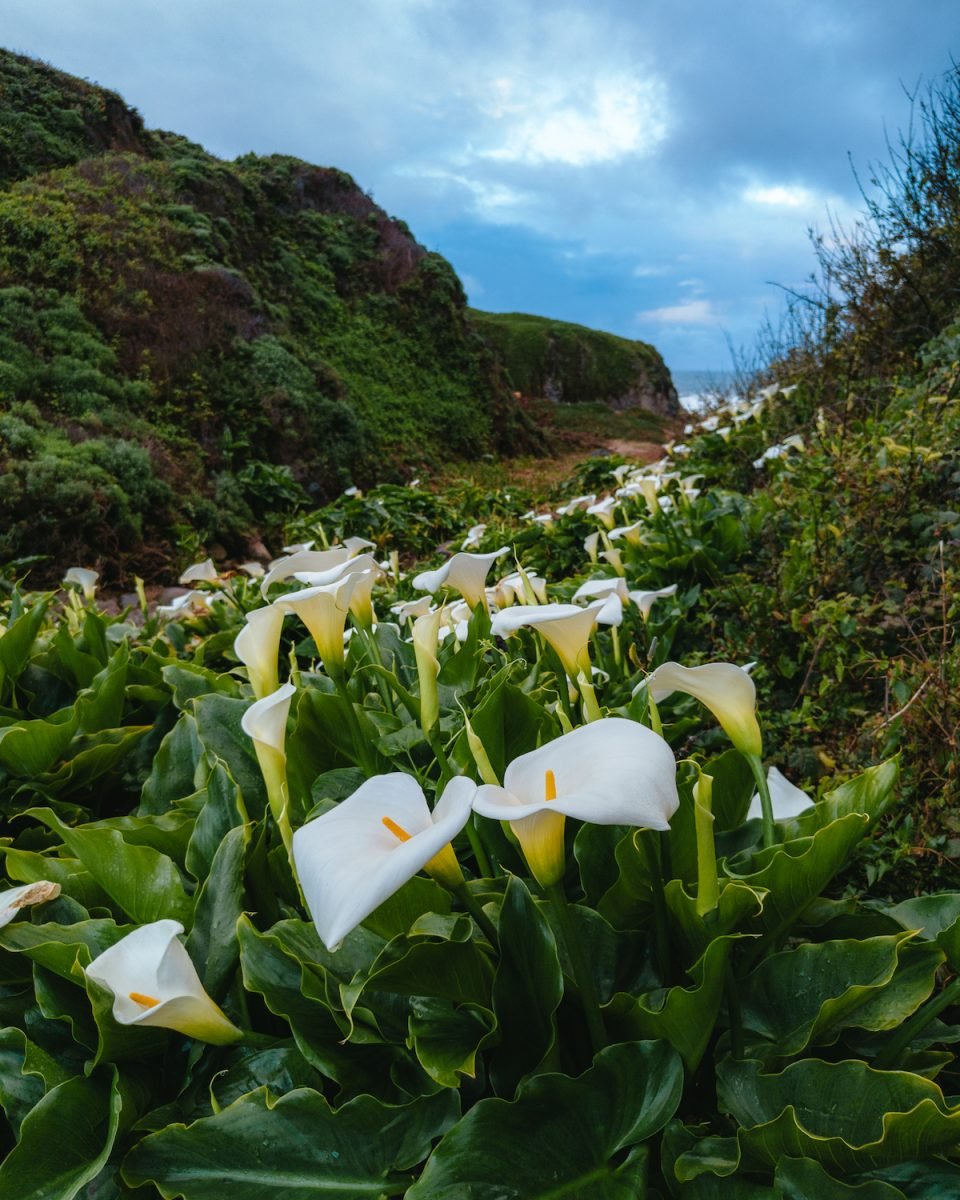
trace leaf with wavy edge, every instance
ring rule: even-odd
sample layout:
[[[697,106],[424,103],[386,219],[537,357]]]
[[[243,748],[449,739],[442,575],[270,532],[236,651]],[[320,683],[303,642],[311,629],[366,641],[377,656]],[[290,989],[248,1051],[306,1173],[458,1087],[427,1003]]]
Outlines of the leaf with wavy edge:
[[[936,942],[946,955],[950,965],[954,971],[960,970],[960,892],[932,894],[909,899],[889,908],[884,911],[904,928],[919,931],[923,937]]]
[[[813,1160],[802,1158],[785,1158],[778,1164],[775,1174],[775,1182],[789,1200],[907,1200],[903,1192],[890,1184],[877,1180],[864,1181],[848,1184],[840,1181],[829,1175],[821,1165]]]
[[[623,1038],[663,1038],[681,1054],[689,1070],[696,1070],[714,1030],[722,999],[724,978],[731,944],[735,936],[716,938],[690,972],[694,982],[692,987],[677,986],[661,989],[637,996],[622,992],[615,995],[609,1004],[603,1007],[604,1018],[611,1034]]]
[[[331,1200],[377,1200],[402,1193],[405,1180],[395,1173],[407,1171],[428,1155],[432,1141],[450,1127],[458,1112],[457,1092],[448,1091],[401,1106],[386,1105],[370,1096],[360,1096],[334,1111],[321,1094],[309,1088],[298,1088],[276,1100],[265,1086],[247,1094],[217,1114],[186,1125],[176,1123],[143,1139],[127,1156],[121,1169],[126,1182],[134,1188],[152,1182],[167,1200],[182,1196],[187,1200],[272,1200],[312,1200],[321,1196]]]
[[[555,1074],[536,1075],[522,1084],[514,1101],[490,1098],[482,1100],[441,1139],[418,1180],[406,1194],[408,1200],[452,1200],[453,1196],[481,1200],[630,1200],[644,1194],[645,1165],[642,1153],[633,1152],[618,1166],[612,1159],[656,1134],[673,1114],[682,1094],[683,1072],[678,1056],[663,1041],[617,1044],[598,1054],[592,1067],[576,1078]]]
[[[933,991],[936,971],[943,961],[943,954],[931,944],[915,944],[912,934],[804,944],[766,958],[741,984],[741,1007],[744,1026],[775,1043],[776,1052],[788,1057],[797,1054],[810,1044],[829,1045],[836,1041],[843,1029],[852,1026],[873,1030],[892,1029],[914,1012]]]
[[[718,1068],[720,1105],[742,1126],[734,1138],[708,1137],[676,1159],[675,1174],[681,1182],[707,1172],[728,1177],[742,1166],[748,1169],[770,1169],[785,1157],[811,1158],[830,1171],[845,1177],[955,1150],[960,1139],[960,1108],[950,1109],[937,1085],[921,1076],[901,1071],[878,1071],[857,1060],[830,1063],[820,1060],[800,1060],[778,1073],[764,1074],[757,1060],[723,1061]]]

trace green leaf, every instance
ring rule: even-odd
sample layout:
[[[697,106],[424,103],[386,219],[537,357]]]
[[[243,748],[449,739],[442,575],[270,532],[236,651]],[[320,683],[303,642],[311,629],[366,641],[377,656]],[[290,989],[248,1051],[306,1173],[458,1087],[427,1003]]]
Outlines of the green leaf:
[[[439,1142],[417,1183],[406,1193],[407,1200],[449,1200],[455,1196],[478,1200],[632,1200],[645,1194],[645,1155],[622,1155],[650,1138],[670,1119],[680,1100],[684,1075],[678,1056],[662,1042],[637,1042],[613,1046],[599,1053],[592,1067],[575,1079],[556,1074],[535,1076],[521,1085],[516,1100],[483,1099]]]
[[[242,717],[250,705],[249,701],[216,694],[201,695],[193,701],[198,737],[205,751],[214,759],[223,759],[241,791],[245,807],[254,819],[262,818],[266,802],[266,795],[262,776],[251,739],[241,728]]]
[[[203,752],[197,731],[196,722],[192,715],[183,712],[171,731],[164,737],[154,758],[150,774],[142,789],[140,809],[141,814],[158,814],[168,810],[176,801],[192,793],[195,789],[197,766]]]
[[[123,1176],[134,1187],[152,1181],[166,1198],[181,1196],[188,1200],[272,1200],[310,1200],[320,1196],[333,1200],[375,1200],[399,1194],[405,1184],[395,1173],[408,1170],[427,1155],[432,1140],[448,1128],[455,1114],[456,1093],[444,1093],[403,1106],[387,1106],[369,1096],[361,1096],[334,1111],[321,1094],[306,1088],[297,1089],[276,1100],[263,1088],[244,1096],[218,1114],[187,1125],[173,1125],[144,1139],[124,1160]]]
[[[248,820],[240,791],[224,763],[217,760],[209,774],[204,789],[195,797],[203,802],[195,823],[185,855],[186,868],[195,879],[202,880],[209,875],[218,848],[223,840],[232,829],[246,825]]]
[[[26,612],[10,623],[0,641],[0,688],[8,683],[15,684],[27,662],[32,648],[40,629],[51,597],[45,597],[36,603]]]
[[[63,708],[48,719],[24,720],[0,729],[0,764],[11,774],[17,777],[33,777],[41,775],[62,759],[76,731],[79,719],[75,707]]]
[[[843,1183],[832,1176],[816,1161],[803,1158],[785,1158],[778,1164],[775,1174],[775,1182],[791,1200],[905,1200],[904,1193],[892,1185],[876,1180],[851,1184]]]
[[[418,1059],[431,1078],[444,1087],[459,1087],[460,1076],[476,1077],[476,1054],[490,1039],[496,1027],[496,1020],[490,1009],[471,1003],[457,1004],[429,996],[418,996],[411,999],[409,1023],[410,1039]]]
[[[227,831],[217,850],[210,871],[197,896],[193,927],[185,943],[194,962],[201,965],[200,976],[205,989],[217,998],[223,993],[239,961],[239,947],[236,933],[237,923],[244,909],[243,872],[244,868],[245,830],[239,827]]]
[[[77,984],[83,982],[76,966],[85,967],[98,955],[130,931],[130,927],[119,926],[111,919],[92,919],[67,925],[53,923],[35,924],[24,921],[16,921],[0,930],[0,947],[10,952],[22,954],[63,978]]]
[[[557,731],[555,719],[544,707],[505,679],[510,668],[505,668],[488,686],[485,694],[470,715],[471,725],[482,743],[493,768],[501,781],[507,764],[555,735]]]
[[[0,851],[4,854],[6,869],[11,880],[26,883],[46,880],[59,883],[64,894],[74,899],[86,909],[109,905],[109,897],[75,858],[60,857],[54,854],[46,855],[4,846]]]
[[[919,931],[925,938],[936,942],[946,955],[951,968],[955,971],[960,970],[960,893],[950,892],[911,898],[885,910],[902,928]]]
[[[912,934],[804,944],[765,959],[739,986],[744,1026],[775,1042],[776,1053],[792,1057],[811,1044],[828,1045],[836,1041],[843,1029],[852,1026],[873,1030],[893,1029],[917,1009],[934,989],[936,972],[944,957],[933,945],[911,943]]]
[[[72,1200],[83,1186],[96,1177],[108,1159],[118,1129],[121,1101],[114,1072],[96,1074],[90,1077],[76,1076],[56,1086],[39,1101],[22,1123],[20,1140],[0,1166],[0,1195],[15,1197],[19,1200]]]
[[[94,733],[122,725],[129,656],[128,648],[124,644],[116,652],[105,667],[78,696],[76,704],[80,730],[85,733]]]
[[[118,906],[139,925],[165,918],[178,920],[188,927],[192,916],[192,903],[184,890],[181,876],[172,860],[150,847],[127,844],[121,833],[104,823],[99,827],[72,827],[65,824],[49,808],[30,809],[27,813],[59,834],[67,848]]]
[[[713,812],[718,833],[737,829],[743,824],[755,789],[754,779],[748,763],[740,752],[732,748],[703,764],[702,770],[713,777]]]
[[[619,992],[602,1011],[610,1033],[622,1038],[652,1037],[665,1039],[680,1054],[691,1071],[696,1069],[712,1036],[720,1010],[727,962],[733,937],[719,937],[710,944],[702,957],[692,968],[693,986],[663,988],[638,996]]]
[[[510,875],[501,908],[498,929],[500,954],[493,986],[493,1008],[499,1026],[500,1040],[491,1058],[489,1078],[500,1095],[511,1095],[522,1078],[536,1069],[553,1048],[556,1036],[555,1015],[563,995],[563,980],[556,940],[549,924],[519,877]]]
[[[240,691],[240,683],[236,678],[228,674],[221,674],[198,665],[182,662],[167,664],[162,669],[162,677],[172,693],[175,706],[181,710],[186,709],[192,699],[211,694],[221,694],[237,698]]]
[[[786,1156],[814,1159],[832,1173],[847,1177],[918,1158],[954,1152],[960,1136],[960,1109],[950,1109],[937,1085],[921,1076],[901,1071],[878,1071],[859,1061],[828,1062],[806,1059],[793,1063],[780,1073],[764,1074],[757,1060],[726,1060],[718,1067],[719,1103],[742,1126],[734,1139],[709,1138],[677,1159],[676,1172],[681,1181],[706,1172],[733,1174],[741,1163],[751,1169],[770,1169]]]

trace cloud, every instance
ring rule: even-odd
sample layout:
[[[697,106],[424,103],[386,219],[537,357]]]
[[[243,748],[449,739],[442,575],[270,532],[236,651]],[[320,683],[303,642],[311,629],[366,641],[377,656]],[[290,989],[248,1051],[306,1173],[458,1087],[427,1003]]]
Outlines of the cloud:
[[[665,88],[659,78],[639,78],[623,75],[608,77],[599,73],[593,78],[578,78],[562,83],[548,81],[534,87],[503,76],[492,83],[495,102],[486,109],[499,136],[497,145],[479,151],[479,158],[537,166],[551,162],[579,168],[648,154],[667,136],[668,124]]]
[[[790,208],[799,208],[809,206],[814,198],[810,190],[801,186],[791,186],[778,185],[774,186],[748,188],[743,194],[743,198],[747,203]]]
[[[677,325],[704,326],[717,324],[719,319],[710,300],[696,299],[674,305],[657,308],[636,314],[638,319],[662,324]]]

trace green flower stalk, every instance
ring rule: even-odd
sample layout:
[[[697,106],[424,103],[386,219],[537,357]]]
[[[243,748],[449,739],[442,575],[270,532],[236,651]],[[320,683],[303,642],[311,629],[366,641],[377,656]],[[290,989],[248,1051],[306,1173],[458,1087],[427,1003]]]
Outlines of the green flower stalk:
[[[697,914],[702,917],[717,906],[719,895],[715,844],[714,839],[714,817],[712,811],[712,799],[713,777],[700,771],[693,790],[697,856],[698,886],[696,908]]]
[[[418,617],[413,624],[413,643],[419,683],[420,699],[420,725],[428,740],[439,719],[439,699],[438,686],[439,664],[437,656],[440,628],[445,610],[441,607],[434,611]]]

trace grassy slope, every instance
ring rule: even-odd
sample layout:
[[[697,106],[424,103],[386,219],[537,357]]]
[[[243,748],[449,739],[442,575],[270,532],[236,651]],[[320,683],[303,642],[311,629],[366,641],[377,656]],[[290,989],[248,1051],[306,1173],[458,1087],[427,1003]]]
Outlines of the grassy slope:
[[[277,512],[337,493],[347,482],[394,477],[417,464],[534,440],[464,313],[464,292],[448,263],[419,246],[402,223],[391,220],[343,173],[278,156],[222,162],[180,137],[145,131],[141,119],[115,95],[28,60],[0,52],[0,529],[0,557],[19,557],[39,550],[61,561],[94,555],[114,563],[131,554],[142,572],[165,563],[179,527],[242,548],[242,536]]]

